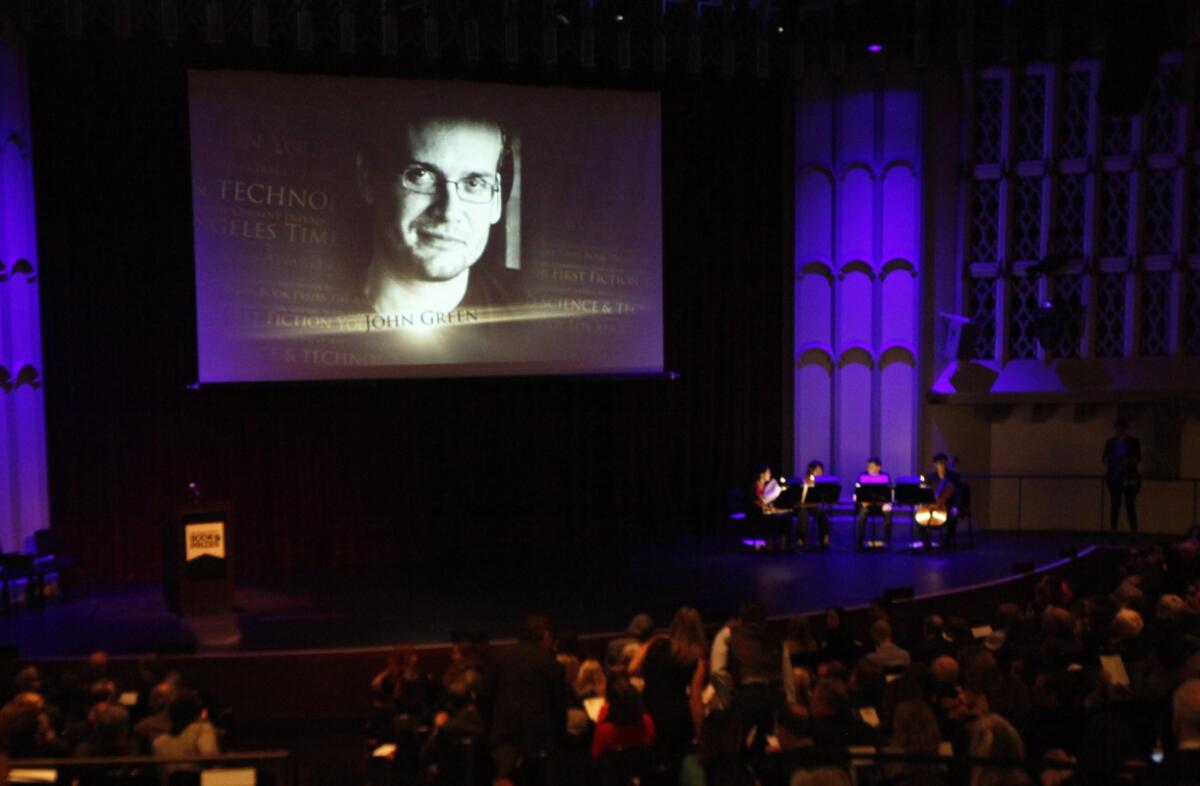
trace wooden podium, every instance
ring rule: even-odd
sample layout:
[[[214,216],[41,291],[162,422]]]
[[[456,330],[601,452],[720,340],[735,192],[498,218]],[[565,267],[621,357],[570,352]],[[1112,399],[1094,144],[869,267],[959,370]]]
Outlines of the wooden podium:
[[[233,605],[233,575],[230,542],[231,510],[229,503],[191,503],[176,507],[163,523],[162,541],[163,551],[163,591],[169,611],[182,615],[230,612]]]

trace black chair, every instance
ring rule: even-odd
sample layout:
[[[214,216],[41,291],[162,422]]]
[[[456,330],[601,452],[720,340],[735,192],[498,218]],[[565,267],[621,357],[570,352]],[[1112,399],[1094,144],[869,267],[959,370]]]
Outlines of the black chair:
[[[59,593],[64,599],[69,597],[74,572],[79,567],[79,559],[63,555],[60,541],[57,532],[49,527],[34,532],[33,537],[35,552],[36,563],[44,578],[46,574],[55,573],[58,578]]]
[[[161,780],[156,767],[130,767],[101,768],[77,773],[68,782],[79,786],[158,786]]]
[[[973,535],[973,517],[971,505],[971,485],[960,480],[956,486],[956,501],[958,524],[960,529],[965,521],[967,526],[968,544],[972,548],[974,544]]]
[[[596,766],[596,786],[645,786],[651,782],[655,772],[653,749],[649,746],[641,746],[605,752],[598,758]]]
[[[493,782],[492,765],[486,741],[470,734],[439,739],[432,759],[437,769],[432,782],[434,786],[488,786]]]
[[[171,773],[167,776],[166,781],[167,786],[200,786],[200,772],[195,770],[180,770]]]
[[[36,605],[35,593],[38,589],[36,579],[37,573],[33,555],[25,554],[9,553],[0,555],[0,611],[7,613],[11,610],[12,600],[12,583],[22,580],[26,582],[27,605]]]

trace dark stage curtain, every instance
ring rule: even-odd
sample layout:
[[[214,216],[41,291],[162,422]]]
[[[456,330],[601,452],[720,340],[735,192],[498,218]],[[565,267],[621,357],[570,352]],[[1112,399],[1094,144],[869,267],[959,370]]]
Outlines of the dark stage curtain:
[[[99,582],[149,580],[158,577],[159,522],[197,480],[206,498],[234,504],[234,564],[238,577],[394,565],[467,553],[554,556],[596,543],[656,541],[706,533],[721,524],[728,488],[749,481],[754,464],[783,458],[791,397],[791,103],[784,85],[668,86],[663,95],[666,364],[679,379],[516,379],[290,386],[246,386],[188,391],[195,376],[195,332],[185,83],[186,53],[140,42],[36,41],[31,55],[52,524]]]

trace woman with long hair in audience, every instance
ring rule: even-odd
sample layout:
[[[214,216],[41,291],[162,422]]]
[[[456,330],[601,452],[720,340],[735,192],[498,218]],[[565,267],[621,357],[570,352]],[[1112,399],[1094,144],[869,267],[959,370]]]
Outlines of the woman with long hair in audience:
[[[846,623],[844,607],[834,606],[826,610],[824,618],[824,635],[820,642],[818,656],[819,661],[837,660],[848,667],[855,663],[862,648],[861,644],[855,640]]]
[[[677,611],[665,635],[655,636],[641,648],[630,664],[630,672],[644,678],[643,699],[649,715],[653,718],[658,742],[656,746],[665,761],[675,767],[689,748],[696,734],[689,698],[693,678],[698,668],[702,668],[707,645],[702,618],[694,608],[684,606]]]
[[[897,704],[891,725],[892,731],[889,742],[884,748],[884,752],[931,756],[939,754],[942,738],[934,711],[923,701],[907,699]],[[940,765],[928,763],[894,762],[884,763],[882,767],[885,783],[895,786],[941,786],[945,777],[945,769]]]

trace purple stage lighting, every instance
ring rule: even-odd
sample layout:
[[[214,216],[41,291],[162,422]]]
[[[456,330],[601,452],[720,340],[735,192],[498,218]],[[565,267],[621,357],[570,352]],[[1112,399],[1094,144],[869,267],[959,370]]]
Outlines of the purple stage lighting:
[[[884,48],[882,44],[878,43],[872,43],[867,45],[867,51],[871,53],[877,53],[882,52]]]

